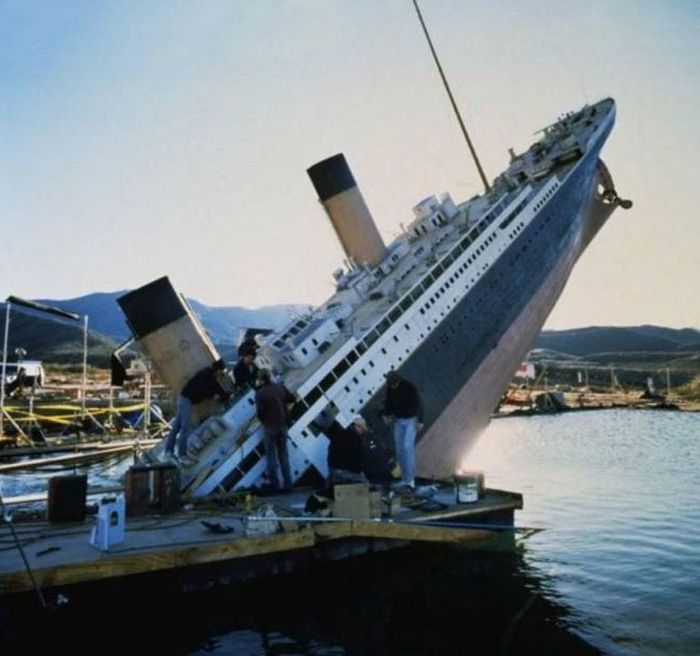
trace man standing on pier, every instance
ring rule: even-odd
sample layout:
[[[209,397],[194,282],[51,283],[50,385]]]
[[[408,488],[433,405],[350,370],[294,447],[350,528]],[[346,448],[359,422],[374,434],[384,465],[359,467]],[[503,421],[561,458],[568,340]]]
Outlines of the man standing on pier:
[[[266,369],[260,369],[258,373],[258,387],[255,397],[257,409],[257,415],[264,429],[264,442],[267,459],[267,472],[270,484],[274,489],[279,489],[278,462],[281,467],[285,491],[291,488],[292,482],[287,445],[287,430],[289,422],[288,404],[294,403],[295,397],[284,385],[273,382],[270,371]]]
[[[234,380],[240,393],[249,387],[254,389],[258,372],[258,368],[255,364],[255,360],[256,354],[254,348],[248,347],[241,353],[238,361],[233,370]]]
[[[411,489],[415,488],[415,442],[418,431],[422,428],[423,414],[422,400],[415,386],[409,381],[401,377],[397,372],[392,370],[386,373],[387,387],[384,405],[384,417],[386,422],[393,424],[393,434],[396,460],[401,469],[401,477],[400,486]]]

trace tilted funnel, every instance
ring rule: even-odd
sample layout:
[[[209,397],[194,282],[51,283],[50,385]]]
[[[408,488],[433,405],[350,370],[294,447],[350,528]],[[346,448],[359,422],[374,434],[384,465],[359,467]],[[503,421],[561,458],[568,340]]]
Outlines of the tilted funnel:
[[[337,154],[310,167],[307,172],[329,217],[347,256],[359,265],[376,266],[384,257],[386,248],[343,154]]]

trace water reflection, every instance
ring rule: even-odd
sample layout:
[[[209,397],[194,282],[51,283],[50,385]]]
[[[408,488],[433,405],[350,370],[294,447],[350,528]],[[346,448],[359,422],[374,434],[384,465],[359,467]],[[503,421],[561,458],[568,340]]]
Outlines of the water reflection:
[[[341,563],[323,564],[309,560],[301,573],[261,583],[241,584],[220,589],[182,594],[183,580],[180,576],[152,576],[147,585],[117,584],[74,595],[68,608],[37,633],[37,619],[21,613],[22,623],[15,617],[5,644],[8,653],[30,652],[46,645],[43,636],[50,635],[52,648],[70,648],[75,654],[76,636],[80,636],[79,648],[95,644],[93,634],[108,626],[110,650],[133,649],[135,637],[140,651],[155,648],[174,654],[264,654],[270,656],[305,654],[323,656],[389,654],[588,654],[596,652],[559,627],[565,626],[570,609],[546,599],[542,577],[533,572],[523,555],[523,548],[502,548],[487,551],[450,547],[420,546]]]

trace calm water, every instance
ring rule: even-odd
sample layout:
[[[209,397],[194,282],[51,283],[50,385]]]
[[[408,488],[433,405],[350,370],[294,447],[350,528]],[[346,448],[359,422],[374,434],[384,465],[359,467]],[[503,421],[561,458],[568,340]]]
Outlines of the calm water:
[[[522,542],[514,553],[477,556],[471,551],[422,547],[309,572],[298,578],[182,599],[164,587],[154,604],[171,617],[167,631],[157,633],[169,653],[200,654],[428,654],[495,653],[570,654],[586,652],[550,630],[560,625],[609,654],[700,654],[700,415],[663,412],[614,410],[494,421],[464,465],[485,470],[488,486],[522,491],[526,508],[515,515],[517,524],[547,529]],[[22,475],[3,479],[6,494],[29,492],[46,484],[42,477]],[[537,599],[507,646],[503,635],[512,629],[512,619],[533,598]],[[127,465],[113,462],[102,475],[115,476]],[[83,623],[87,612],[76,599],[74,615]],[[147,618],[154,603],[149,601],[135,616]]]
[[[574,609],[568,620],[573,628],[590,642],[611,654],[700,654],[700,415],[666,412],[611,410],[544,417],[495,420],[467,460],[468,466],[484,469],[488,486],[519,490],[524,494],[526,508],[517,515],[518,524],[547,527],[546,531],[529,538],[523,560],[544,577],[546,593]]]

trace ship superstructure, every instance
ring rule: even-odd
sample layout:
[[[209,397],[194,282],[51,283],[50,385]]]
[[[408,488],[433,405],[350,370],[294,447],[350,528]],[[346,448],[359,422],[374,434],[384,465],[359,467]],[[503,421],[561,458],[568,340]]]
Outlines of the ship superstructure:
[[[337,290],[324,304],[273,333],[258,336],[258,364],[273,369],[300,398],[292,410],[289,450],[294,480],[326,472],[327,441],[323,431],[334,421],[345,427],[359,411],[365,414],[377,442],[388,439],[388,430],[379,419],[385,373],[395,368],[420,388],[425,407],[425,428],[417,447],[418,474],[440,478],[454,473],[470,444],[484,427],[509,380],[536,337],[560,293],[577,258],[612,211],[621,204],[599,154],[616,118],[614,100],[608,98],[562,118],[544,130],[541,138],[523,154],[512,153],[509,167],[494,180],[488,193],[457,205],[448,194],[426,198],[415,206],[412,219],[394,242],[384,246],[343,155],[336,155],[308,169],[310,177],[348,255],[344,267],[333,273]],[[259,485],[265,482],[265,458],[261,428],[255,418],[254,394],[252,390],[237,399],[226,412],[203,423],[190,441],[195,463],[185,469],[185,481],[193,495],[205,495],[216,490]]]

